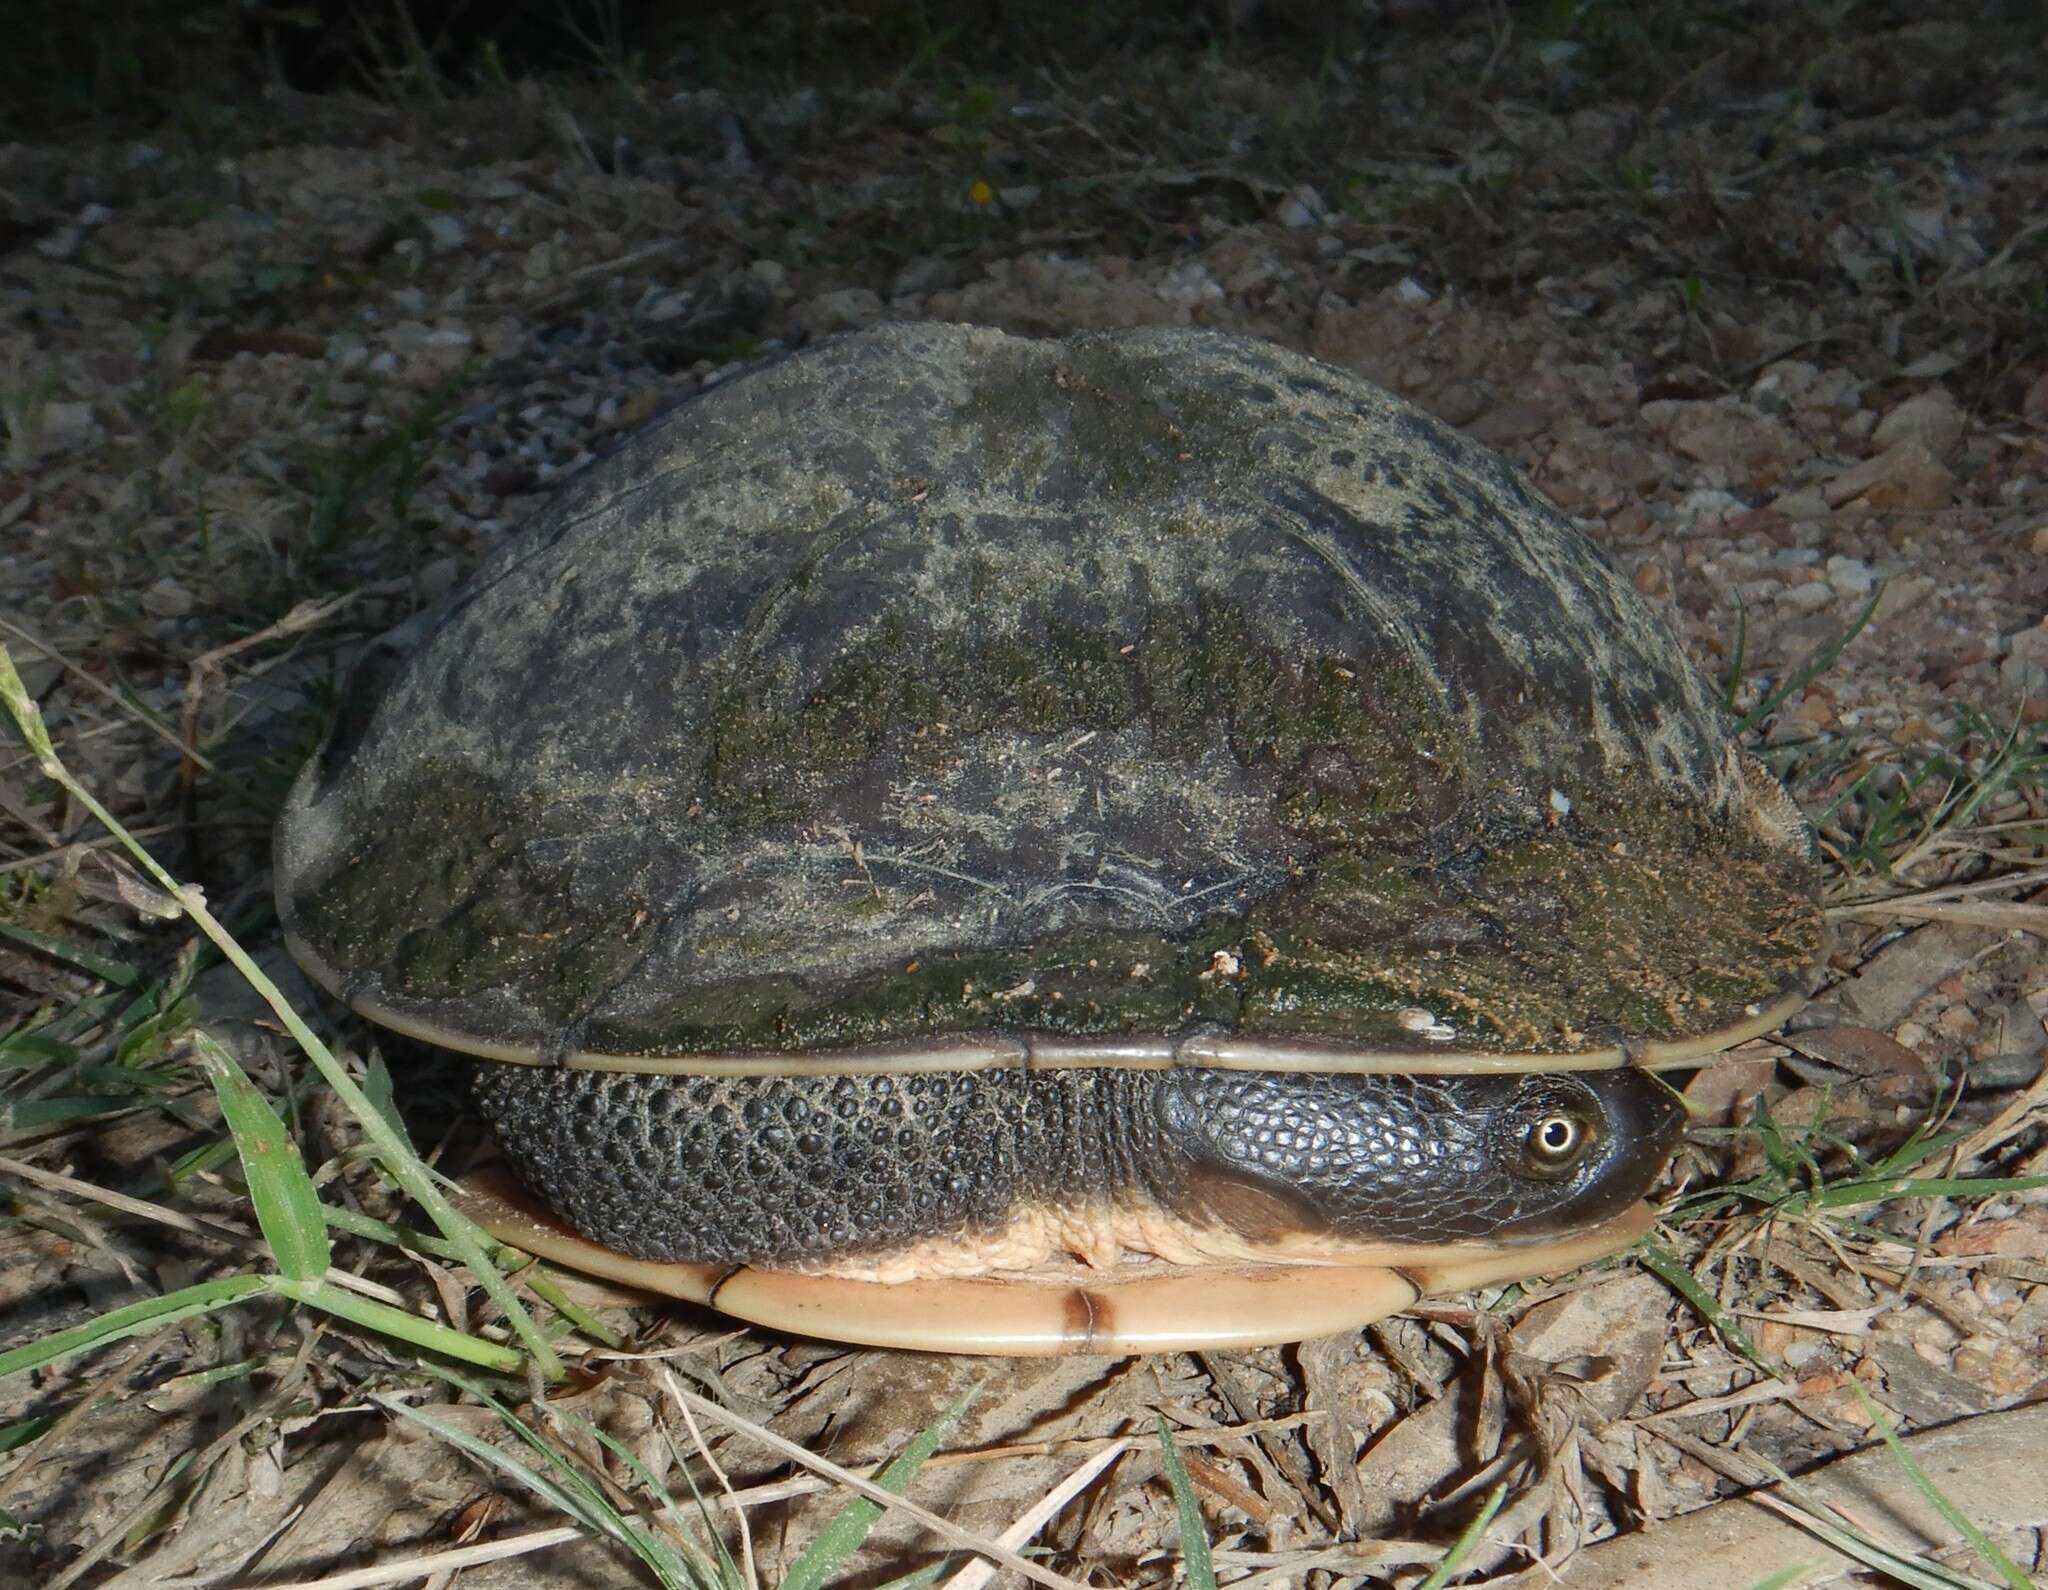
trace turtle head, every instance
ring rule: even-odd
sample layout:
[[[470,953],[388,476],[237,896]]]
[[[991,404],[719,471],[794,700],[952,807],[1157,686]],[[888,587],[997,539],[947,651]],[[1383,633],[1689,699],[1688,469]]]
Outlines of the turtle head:
[[[1501,1093],[1485,1112],[1486,1131],[1479,1176],[1503,1202],[1493,1235],[1502,1240],[1538,1240],[1564,1234],[1615,1215],[1642,1196],[1677,1146],[1685,1116],[1671,1088],[1647,1072],[1623,1071],[1541,1074],[1502,1080]]]
[[[1520,1245],[1552,1240],[1613,1218],[1641,1197],[1678,1143],[1684,1114],[1670,1088],[1643,1072],[1618,1070],[1453,1077],[1216,1072],[1184,1073],[1159,1092],[1160,1170],[1154,1177],[1154,1196],[1188,1219],[1235,1226],[1246,1240],[1320,1238],[1339,1244],[1414,1246],[1471,1242]]]

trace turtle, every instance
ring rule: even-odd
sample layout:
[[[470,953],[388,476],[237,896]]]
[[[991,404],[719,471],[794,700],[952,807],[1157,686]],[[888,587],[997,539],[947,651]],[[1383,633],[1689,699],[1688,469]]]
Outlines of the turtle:
[[[1360,377],[1259,339],[1193,327],[1092,331],[1048,341],[950,323],[891,323],[814,343],[705,388],[574,477],[438,607],[370,646],[280,816],[273,854],[285,941],[311,978],[374,1023],[465,1055],[502,1159],[470,1182],[467,1205],[495,1232],[550,1257],[769,1326],[863,1343],[973,1352],[1109,1352],[1293,1340],[1359,1326],[1437,1291],[1567,1270],[1635,1241],[1684,1116],[1662,1076],[1778,1026],[1804,1001],[1823,942],[1812,831],[1663,623],[1575,526],[1498,456]]]

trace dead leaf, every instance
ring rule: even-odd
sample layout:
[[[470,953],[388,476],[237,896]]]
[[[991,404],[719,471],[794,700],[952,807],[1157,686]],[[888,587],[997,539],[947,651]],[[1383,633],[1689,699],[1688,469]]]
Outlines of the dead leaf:
[[[1947,1257],[1994,1255],[2012,1258],[2037,1259],[2048,1258],[2048,1232],[2036,1223],[2023,1218],[1979,1220],[1947,1232],[1934,1242],[1934,1252]]]
[[[1788,1061],[1788,1067],[1805,1081],[1822,1087],[1838,1083],[1842,1077],[1853,1078],[1878,1099],[1896,1102],[1910,1102],[1927,1099],[1937,1080],[1928,1064],[1916,1052],[1886,1034],[1860,1026],[1840,1025],[1813,1029],[1786,1037],[1784,1041],[1802,1057]]]
[[[1770,1083],[1776,1071],[1777,1056],[1727,1056],[1699,1070],[1683,1090],[1689,1117],[1694,1126],[1729,1126],[1745,1118],[1751,1105]]]
[[[1928,1068],[1920,1056],[1893,1038],[1869,1028],[1844,1025],[1810,1030],[1787,1038],[1785,1042],[1802,1053],[1857,1077],[1901,1076],[1926,1077]]]
[[[1672,1298],[1661,1282],[1649,1274],[1638,1271],[1562,1294],[1537,1304],[1515,1325],[1514,1343],[1520,1353],[1571,1373],[1575,1393],[1601,1422],[1621,1418],[1646,1389],[1661,1360]]]
[[[1842,1002],[1872,1030],[1894,1029],[1928,990],[1955,968],[2003,937],[2000,931],[1936,921],[1895,939],[1865,964],[1843,990]]]

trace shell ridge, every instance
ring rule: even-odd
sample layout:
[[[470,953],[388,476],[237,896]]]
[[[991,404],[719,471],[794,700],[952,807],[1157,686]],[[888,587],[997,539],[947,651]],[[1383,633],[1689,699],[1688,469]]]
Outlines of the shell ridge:
[[[916,507],[889,502],[878,507],[846,508],[815,533],[812,544],[759,598],[739,639],[739,655],[733,663],[734,675],[757,654],[767,633],[776,624],[777,610],[785,607],[802,586],[843,552],[880,526],[898,519],[916,520]],[[853,520],[835,535],[833,521]]]
[[[587,525],[617,513],[621,505],[683,473],[679,466],[656,471],[605,495],[601,505],[562,516],[560,524],[549,523],[551,505],[544,505],[527,515],[512,535],[506,538],[454,593],[445,599],[435,621],[460,613]],[[575,483],[583,486],[582,477],[616,463],[628,462],[639,452],[653,452],[677,425],[679,414],[658,421],[590,464]]]
[[[1309,550],[1337,575],[1349,595],[1377,621],[1384,635],[1394,638],[1423,678],[1430,682],[1445,707],[1449,704],[1437,667],[1385,600],[1344,557],[1332,539],[1302,523],[1282,526],[1286,538]],[[1344,513],[1338,505],[1323,497],[1332,514]]]

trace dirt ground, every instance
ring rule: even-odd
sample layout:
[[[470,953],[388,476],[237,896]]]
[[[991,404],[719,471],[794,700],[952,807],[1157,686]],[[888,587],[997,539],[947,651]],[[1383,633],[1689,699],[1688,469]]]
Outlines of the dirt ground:
[[[234,110],[0,146],[0,635],[69,767],[234,929],[358,1068],[388,1060],[422,1150],[473,1135],[438,1064],[323,1005],[283,957],[269,912],[268,826],[355,652],[444,593],[548,493],[654,414],[767,355],[882,318],[975,321],[1025,333],[1185,323],[1256,333],[1373,378],[1505,453],[1573,517],[1669,620],[1821,830],[1836,943],[1811,1009],[1692,1081],[1696,1132],[1662,1187],[1662,1243],[1698,1295],[1626,1257],[1572,1278],[1445,1299],[1353,1336],[1259,1351],[1116,1360],[956,1361],[782,1339],[568,1280],[616,1339],[565,1338],[578,1370],[546,1427],[622,1505],[652,1477],[740,1493],[710,1513],[773,1584],[846,1496],[749,1433],[682,1423],[670,1379],[843,1466],[878,1463],[978,1386],[910,1493],[961,1530],[1000,1537],[1087,1461],[1104,1467],[1024,1536],[1050,1583],[1165,1585],[1187,1572],[1154,1421],[1177,1433],[1223,1585],[1415,1585],[1501,1480],[1508,1483],[1458,1583],[1757,1583],[2000,1583],[1883,1449],[1828,1468],[1893,1425],[2024,1575],[2047,1568],[2048,1216],[2048,791],[2048,22],[2029,4],[1948,21],[1919,6],[1283,5],[983,35],[916,7],[859,6],[637,54],[595,38],[592,64],[524,74],[395,50],[317,94],[273,85]],[[389,1338],[271,1300],[156,1327],[0,1384],[0,1578],[46,1585],[283,1585],[496,1541],[520,1552],[411,1582],[588,1586],[654,1582],[625,1549],[559,1536],[565,1515],[377,1399],[391,1397],[502,1443],[500,1417]],[[210,1031],[279,1099],[329,1201],[380,1219],[403,1212],[350,1122],[239,979],[117,861],[102,829],[0,733],[0,1348],[262,1261],[237,1166],[192,1041]],[[409,1307],[486,1332],[493,1317],[440,1259],[343,1237],[335,1261]],[[863,1585],[968,1553],[926,1524],[891,1514],[840,1575]],[[1893,1580],[1819,1528],[1849,1527],[1965,1578]],[[1809,1522],[1733,1502],[1778,1470],[1812,1475]]]

